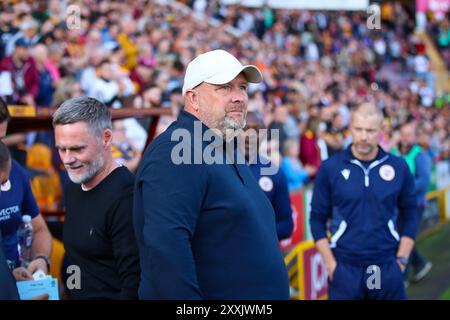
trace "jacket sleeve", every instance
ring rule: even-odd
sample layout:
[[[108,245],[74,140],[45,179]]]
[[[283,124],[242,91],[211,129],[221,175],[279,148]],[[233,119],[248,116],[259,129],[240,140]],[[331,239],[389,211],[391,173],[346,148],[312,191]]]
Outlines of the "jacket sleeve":
[[[140,299],[202,299],[202,294],[198,284],[195,263],[191,243],[202,206],[202,202],[206,193],[207,173],[203,165],[185,164],[174,165],[171,159],[171,143],[166,143],[154,149],[151,153],[147,155],[150,159],[144,166],[138,174],[135,191],[135,228],[139,242],[140,237],[141,275],[141,283],[139,293]]]
[[[120,299],[127,300],[133,300],[138,298],[137,294],[139,283],[139,276],[140,272],[139,261],[139,253],[133,229],[132,213],[130,211],[133,205],[133,191],[131,186],[130,190],[124,191],[125,195],[120,198],[111,217],[109,222],[112,247],[121,284]]]
[[[312,234],[315,241],[317,241],[323,238],[327,238],[327,222],[331,215],[332,210],[331,189],[329,181],[328,174],[326,167],[323,163],[319,169],[314,183],[313,194],[311,203],[311,207],[310,224]]]
[[[404,175],[403,183],[401,191],[398,200],[399,216],[399,220],[402,221],[401,236],[406,236],[415,239],[417,233],[418,225],[418,220],[417,201],[415,188],[414,183],[414,179],[405,161],[401,158],[402,171]]]
[[[283,171],[280,168],[278,175],[276,190],[272,204],[275,212],[276,218],[276,223],[277,235],[279,240],[285,239],[290,237],[292,233],[293,227],[292,211],[287,181]]]

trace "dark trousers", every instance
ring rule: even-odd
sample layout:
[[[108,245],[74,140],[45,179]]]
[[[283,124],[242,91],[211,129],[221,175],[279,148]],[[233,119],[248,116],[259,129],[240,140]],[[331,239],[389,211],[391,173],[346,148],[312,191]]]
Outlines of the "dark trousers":
[[[409,278],[408,277],[409,272],[412,266],[414,269],[414,271],[420,270],[427,262],[427,261],[419,252],[416,247],[416,245],[414,245],[410,255],[408,264],[405,273],[405,279]],[[425,208],[422,206],[418,206],[417,211],[418,209],[419,217],[419,225],[422,218]]]
[[[412,267],[413,267],[415,271],[420,269],[425,265],[427,261],[418,251],[416,247],[416,245],[414,245],[410,255],[408,264],[404,274],[405,275],[405,279],[408,279],[408,275],[411,268]],[[420,226],[420,224],[425,208],[424,206],[418,205],[417,210],[419,215],[418,220]],[[403,222],[401,218],[398,221],[398,226],[400,230],[401,230],[403,226]]]
[[[406,275],[411,267],[412,266],[413,267],[415,271],[420,270],[427,262],[427,260],[420,254],[416,248],[417,247],[414,247],[411,253],[409,261],[406,272]]]
[[[368,266],[362,267],[349,264],[338,261],[333,277],[332,281],[328,280],[328,295],[330,300],[406,300],[407,298],[404,286],[404,276],[394,256],[392,262],[379,265],[379,286],[374,285],[374,271],[368,271]]]

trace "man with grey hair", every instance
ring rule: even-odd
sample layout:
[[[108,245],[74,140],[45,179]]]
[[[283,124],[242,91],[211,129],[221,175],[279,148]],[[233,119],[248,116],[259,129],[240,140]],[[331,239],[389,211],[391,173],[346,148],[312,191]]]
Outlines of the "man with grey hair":
[[[132,224],[133,176],[126,167],[120,166],[113,160],[111,151],[112,133],[111,114],[107,107],[96,99],[87,97],[80,97],[65,101],[53,115],[56,147],[72,182],[65,188],[66,206],[63,240],[69,263],[79,267],[81,274],[80,288],[68,288],[72,299],[137,299],[137,289],[139,278],[139,257]]]
[[[222,150],[234,141],[238,130],[245,126],[248,100],[247,90],[248,82],[257,83],[263,81],[260,71],[253,65],[243,66],[235,57],[223,50],[215,50],[200,55],[188,64],[184,80],[183,93],[185,104],[176,121],[151,144],[144,156],[136,176],[134,210],[134,223],[141,259],[141,279],[139,293],[140,299],[289,299],[289,282],[286,268],[278,243],[273,208],[244,162],[239,163]],[[208,149],[214,149],[220,161],[209,164],[207,160],[191,163],[190,155],[201,158]],[[179,136],[187,137],[182,157],[188,161],[180,163],[177,151]],[[204,140],[202,132],[208,132],[214,141],[211,145]]]

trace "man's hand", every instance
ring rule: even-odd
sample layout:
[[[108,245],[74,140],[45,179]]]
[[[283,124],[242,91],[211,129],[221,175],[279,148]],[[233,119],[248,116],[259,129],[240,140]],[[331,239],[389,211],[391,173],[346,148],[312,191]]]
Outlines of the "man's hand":
[[[328,275],[331,282],[333,279],[334,274],[337,264],[335,260],[328,263],[330,264],[326,266]]]
[[[406,266],[401,263],[397,260],[397,264],[398,264],[402,272],[404,273],[406,269]]]
[[[47,264],[45,260],[40,258],[33,260],[28,266],[28,271],[32,274],[34,274],[37,270],[41,269],[45,274],[48,274],[49,270],[47,268]]]
[[[325,263],[327,270],[328,276],[331,282],[333,280],[334,272],[336,268],[337,264],[337,262],[329,246],[329,242],[327,238],[323,238],[317,241],[316,242],[316,247]]]
[[[49,299],[49,295],[47,294],[44,294],[31,298],[31,300],[47,300]]]
[[[23,267],[19,267],[13,270],[13,275],[16,281],[26,281],[33,280],[32,273],[27,269]]]
[[[402,236],[400,240],[400,242],[398,250],[396,256],[399,257],[406,257],[408,260],[414,245],[414,240],[406,236]],[[402,272],[405,272],[406,268],[406,266],[401,264],[400,261],[396,260],[399,265]]]

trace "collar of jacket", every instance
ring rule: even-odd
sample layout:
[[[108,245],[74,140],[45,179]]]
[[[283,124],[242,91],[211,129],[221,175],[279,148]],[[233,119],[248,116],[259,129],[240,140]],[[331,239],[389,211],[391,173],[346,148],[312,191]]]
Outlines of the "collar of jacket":
[[[195,121],[200,121],[199,119],[192,114],[188,112],[187,112],[183,109],[181,110],[180,111],[177,120],[178,121],[182,123],[191,124],[193,127],[193,125]],[[203,127],[204,130],[208,129],[208,127],[202,123]]]
[[[363,160],[356,158],[353,154],[351,150],[351,148],[353,144],[349,144],[351,145],[344,151],[345,162],[349,162],[354,159],[356,159],[360,161],[364,161]],[[373,159],[370,161],[373,161],[381,159],[387,156],[389,157],[389,153],[385,152],[379,145],[378,147],[378,152],[377,156]]]

